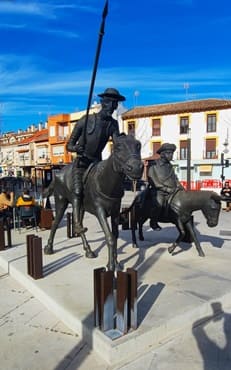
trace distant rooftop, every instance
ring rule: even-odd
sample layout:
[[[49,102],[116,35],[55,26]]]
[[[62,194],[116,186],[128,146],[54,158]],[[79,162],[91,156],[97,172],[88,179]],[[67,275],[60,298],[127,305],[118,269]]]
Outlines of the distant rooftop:
[[[144,117],[175,114],[197,112],[231,108],[231,100],[223,99],[204,99],[202,100],[197,100],[180,102],[164,104],[160,104],[144,106],[139,106],[129,110],[122,114],[122,119],[132,119]]]

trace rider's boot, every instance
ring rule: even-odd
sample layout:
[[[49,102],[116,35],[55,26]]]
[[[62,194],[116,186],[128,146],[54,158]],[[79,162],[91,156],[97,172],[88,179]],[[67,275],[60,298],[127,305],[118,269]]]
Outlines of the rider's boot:
[[[82,226],[81,221],[80,223],[81,205],[81,198],[77,196],[74,196],[73,203],[73,234],[77,236],[78,236],[83,233],[85,233],[88,229]]]

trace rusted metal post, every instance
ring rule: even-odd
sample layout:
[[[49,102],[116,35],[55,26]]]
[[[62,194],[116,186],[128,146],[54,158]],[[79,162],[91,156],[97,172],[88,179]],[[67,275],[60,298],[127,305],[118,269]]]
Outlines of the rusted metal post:
[[[10,220],[8,217],[6,221],[6,226],[7,240],[7,244],[8,248],[12,247],[12,242],[11,233]]]
[[[42,250],[42,238],[37,236],[32,239],[33,258],[33,278],[35,279],[39,279],[43,277]]]
[[[96,327],[100,327],[102,318],[101,315],[102,311],[101,304],[101,273],[106,271],[107,270],[104,267],[100,268],[94,269],[94,324]]]
[[[114,272],[112,271],[104,271],[100,273],[101,300],[100,305],[101,310],[100,314],[101,320],[100,327],[102,331],[106,331],[110,330],[114,328],[114,296],[113,292]]]
[[[26,237],[27,254],[27,273],[31,276],[33,276],[33,266],[32,253],[33,255],[32,246],[32,239],[36,236],[33,234],[28,234]]]
[[[0,220],[0,250],[4,250],[5,248],[5,235],[4,228],[4,224],[3,220]]]
[[[138,324],[137,323],[137,283],[138,285],[137,271],[131,268],[127,268],[128,280],[128,328],[137,329]]]
[[[128,275],[126,272],[118,271],[117,276],[117,285],[116,306],[116,327],[120,332],[124,334],[127,333],[128,329]]]
[[[27,235],[27,270],[29,275],[35,279],[38,279],[43,277],[42,251],[42,238],[35,235],[29,234],[31,235]]]

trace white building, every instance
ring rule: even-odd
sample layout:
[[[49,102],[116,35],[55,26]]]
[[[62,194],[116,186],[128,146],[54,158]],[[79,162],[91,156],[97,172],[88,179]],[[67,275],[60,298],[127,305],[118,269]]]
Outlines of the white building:
[[[224,154],[224,159],[231,159],[231,148],[229,140],[229,134],[231,126],[231,100],[211,99],[206,99],[167,104],[161,104],[149,106],[136,107],[127,111],[122,114],[125,132],[135,134],[136,138],[140,140],[142,144],[142,158],[155,158],[156,152],[160,146],[165,142],[174,143],[177,147],[174,157],[174,164],[176,168],[176,172],[180,180],[187,180],[187,152],[191,145],[191,158],[190,162],[191,168],[191,180],[215,179],[220,180],[222,168],[221,163],[221,155]],[[231,166],[223,168],[224,174],[226,179],[231,179]]]

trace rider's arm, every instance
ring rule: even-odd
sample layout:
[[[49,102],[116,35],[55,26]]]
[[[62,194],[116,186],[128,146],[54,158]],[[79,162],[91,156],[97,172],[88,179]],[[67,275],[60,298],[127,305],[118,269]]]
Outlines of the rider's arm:
[[[120,134],[119,130],[119,126],[118,121],[117,121],[114,119],[113,118],[111,123],[110,130],[110,136],[113,138],[114,135],[117,136]]]
[[[83,151],[81,144],[78,144],[78,141],[80,137],[83,132],[83,125],[82,120],[81,120],[77,122],[74,128],[66,145],[66,147],[67,151],[71,152],[75,152],[78,154],[82,154]]]
[[[162,189],[160,190],[166,191],[167,189],[167,188],[160,180],[158,174],[158,170],[156,164],[153,164],[148,170],[148,181],[151,186],[156,189],[158,190]]]

